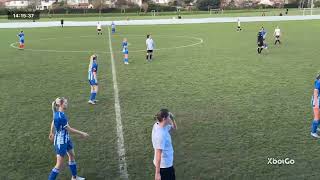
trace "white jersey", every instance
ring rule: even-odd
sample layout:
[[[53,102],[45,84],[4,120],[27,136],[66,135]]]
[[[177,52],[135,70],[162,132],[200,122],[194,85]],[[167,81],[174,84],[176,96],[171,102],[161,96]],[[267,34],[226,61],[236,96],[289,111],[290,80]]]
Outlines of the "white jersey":
[[[150,38],[149,37],[146,41],[147,50],[153,50],[154,48],[154,43],[152,39]]]
[[[161,127],[158,123],[155,123],[152,130],[152,142],[154,150],[154,159],[153,161],[155,165],[155,161],[156,149],[161,149],[162,151],[160,164],[160,168],[168,168],[172,166],[173,166],[173,156],[174,152],[171,138],[170,131],[172,127],[171,125],[166,125],[165,127]]]
[[[101,26],[101,24],[99,22],[97,25],[97,29],[102,29]]]
[[[240,24],[240,20],[237,21],[239,28],[241,25]]]
[[[275,36],[280,36],[281,34],[281,32],[279,28],[276,28],[274,32]]]

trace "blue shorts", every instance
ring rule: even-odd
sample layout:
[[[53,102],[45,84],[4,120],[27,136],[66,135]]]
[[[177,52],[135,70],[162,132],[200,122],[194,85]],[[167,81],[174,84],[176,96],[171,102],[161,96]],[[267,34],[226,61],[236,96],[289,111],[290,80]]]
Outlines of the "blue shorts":
[[[94,85],[98,85],[98,83],[94,80],[89,80],[89,83],[92,87]]]
[[[123,54],[128,54],[129,53],[128,50],[123,50]]]
[[[57,144],[54,146],[56,154],[59,155],[63,157],[67,154],[67,152],[73,149],[73,144],[71,140],[70,140],[65,144]]]
[[[311,104],[312,108],[315,108],[315,103],[317,102],[314,101],[314,97],[312,96],[311,100]],[[320,97],[318,97],[318,107],[316,108],[320,108]]]
[[[112,32],[114,33],[115,32],[115,28],[112,28]]]
[[[19,41],[21,42],[19,43],[24,43],[24,39],[23,39]]]

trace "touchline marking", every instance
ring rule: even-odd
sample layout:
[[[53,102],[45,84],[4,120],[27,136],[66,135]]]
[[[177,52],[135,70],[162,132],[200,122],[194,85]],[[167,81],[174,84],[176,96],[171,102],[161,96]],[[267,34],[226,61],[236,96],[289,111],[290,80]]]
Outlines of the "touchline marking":
[[[129,176],[127,170],[127,165],[125,155],[125,150],[124,141],[122,124],[121,115],[121,111],[119,99],[119,95],[117,82],[116,75],[116,71],[114,59],[114,53],[113,55],[111,36],[110,29],[108,26],[109,40],[109,46],[111,57],[112,74],[113,78],[114,95],[115,101],[115,112],[116,116],[117,132],[117,138],[118,136],[117,142],[118,150],[119,162],[120,178],[123,179],[128,180],[129,178],[128,179]]]
[[[98,51],[90,50],[86,51],[70,50],[53,50],[37,49],[23,49],[24,51],[28,51],[43,52],[51,52],[58,53],[56,52],[60,53],[58,52],[65,53],[90,53],[95,52],[100,53],[107,54],[106,52]],[[18,44],[18,42],[13,42],[15,43],[11,43],[10,46],[11,47],[16,49],[20,49],[16,46],[13,45]]]

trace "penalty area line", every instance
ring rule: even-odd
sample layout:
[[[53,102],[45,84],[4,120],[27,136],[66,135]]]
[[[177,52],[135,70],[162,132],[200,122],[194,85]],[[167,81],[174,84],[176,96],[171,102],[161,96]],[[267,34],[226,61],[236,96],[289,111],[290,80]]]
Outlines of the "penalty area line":
[[[125,154],[126,153],[124,144],[123,129],[121,115],[121,111],[119,97],[119,93],[116,75],[116,71],[114,59],[114,53],[113,55],[111,36],[110,29],[108,26],[109,42],[109,46],[111,58],[112,75],[113,81],[114,93],[115,105],[114,103],[115,109],[117,132],[117,144],[118,150],[119,162],[120,178],[123,179],[128,180],[129,176],[127,170],[127,166]]]

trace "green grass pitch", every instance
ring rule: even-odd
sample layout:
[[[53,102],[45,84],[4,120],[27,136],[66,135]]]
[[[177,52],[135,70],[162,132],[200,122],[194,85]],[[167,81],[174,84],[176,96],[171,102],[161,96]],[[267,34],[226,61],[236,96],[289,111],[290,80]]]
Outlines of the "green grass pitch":
[[[117,27],[117,33],[111,37],[116,67],[129,178],[139,180],[152,179],[154,175],[153,152],[151,141],[151,129],[154,122],[152,117],[161,107],[168,107],[177,116],[178,131],[173,135],[176,175],[178,180],[229,179],[318,179],[319,143],[310,137],[309,132],[312,115],[310,104],[314,78],[319,69],[319,37],[320,21],[291,21],[287,22],[242,23],[243,32],[236,32],[236,23],[199,24],[195,25],[121,26]],[[52,144],[47,140],[51,118],[51,102],[58,96],[68,97],[70,106],[68,112],[71,125],[90,134],[90,138],[83,140],[76,136],[72,136],[80,175],[92,180],[119,179],[116,126],[111,66],[107,28],[103,32],[103,36],[96,36],[95,27],[68,27],[64,28],[44,28],[24,29],[26,36],[26,50],[17,50],[9,45],[16,46],[18,29],[0,29],[0,36],[0,93],[0,180],[45,179],[56,162]],[[98,94],[99,103],[95,106],[88,105],[89,87],[87,80],[88,57],[93,53],[97,53],[99,57],[99,72],[100,90]],[[258,56],[256,50],[256,33],[262,25],[267,29],[269,49]],[[151,33],[158,49],[154,54],[154,62],[145,63],[145,36]],[[129,38],[129,65],[122,64],[121,43],[123,37]],[[273,45],[272,33],[276,25],[280,25],[283,35],[283,44],[278,47]],[[296,160],[294,165],[268,165],[268,158],[290,158]],[[60,175],[60,179],[71,179],[67,165]]]

